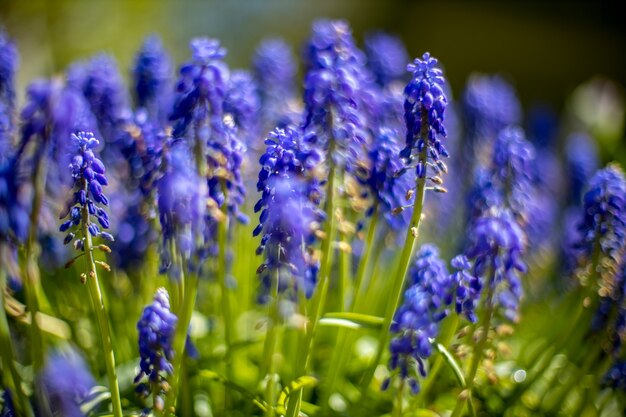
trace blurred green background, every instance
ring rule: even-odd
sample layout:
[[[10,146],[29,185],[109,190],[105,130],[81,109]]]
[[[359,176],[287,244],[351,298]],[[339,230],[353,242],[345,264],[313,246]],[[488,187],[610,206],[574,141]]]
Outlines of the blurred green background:
[[[401,35],[413,57],[428,50],[443,63],[452,86],[458,96],[469,73],[473,71],[503,73],[515,83],[525,107],[541,102],[560,110],[568,93],[582,82],[599,73],[626,85],[626,26],[617,2],[481,2],[337,0],[265,0],[204,1],[110,0],[88,1],[0,0],[0,23],[18,43],[22,56],[19,78],[20,88],[32,79],[62,71],[71,61],[83,58],[102,50],[114,54],[126,74],[132,63],[133,55],[146,35],[158,32],[178,64],[189,56],[187,42],[192,37],[202,35],[220,38],[229,51],[228,62],[234,67],[248,67],[253,49],[263,37],[281,35],[297,48],[309,33],[311,22],[318,17],[344,18],[349,21],[358,40],[369,30],[380,29]]]

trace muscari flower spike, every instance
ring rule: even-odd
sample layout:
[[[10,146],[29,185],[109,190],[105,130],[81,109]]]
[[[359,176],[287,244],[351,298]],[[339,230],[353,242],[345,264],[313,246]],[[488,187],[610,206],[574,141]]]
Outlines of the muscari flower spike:
[[[160,40],[157,36],[154,35],[147,38],[143,43],[135,58],[135,64],[133,71],[134,88],[137,106],[150,114],[150,118],[156,121],[163,122],[166,120],[168,110],[170,106],[171,70],[171,65],[170,58],[164,48]]]
[[[495,137],[500,130],[507,126],[520,124],[522,116],[521,105],[512,86],[500,76],[492,76],[475,74],[469,78],[463,98],[464,111],[470,142],[476,142],[483,143]]]
[[[131,113],[128,96],[120,73],[114,58],[105,54],[99,54],[88,61],[74,64],[67,73],[68,85],[83,94],[88,103],[91,110],[97,121],[99,132],[103,137],[107,145],[116,145],[121,128],[131,119]]]
[[[176,245],[176,250],[180,252],[186,262],[195,261],[194,254],[203,257],[202,237],[204,229],[203,218],[206,213],[207,190],[205,182],[198,175],[195,169],[190,169],[193,165],[193,159],[185,142],[177,141],[164,154],[163,159],[164,173],[156,182],[157,203],[163,239],[161,254],[161,272],[168,271],[172,278],[177,279],[182,271],[172,267],[172,258],[175,254],[170,251],[172,244]]]
[[[105,174],[105,167],[101,160],[96,157],[94,150],[100,143],[91,132],[80,132],[72,135],[72,139],[77,149],[76,153],[72,159],[69,166],[74,182],[74,192],[72,197],[66,204],[66,209],[60,214],[60,219],[69,218],[58,228],[62,232],[68,232],[64,240],[65,245],[73,241],[75,248],[79,250],[84,250],[84,240],[86,236],[81,236],[78,240],[74,239],[81,234],[80,225],[86,220],[89,233],[94,237],[99,236],[108,241],[114,241],[113,235],[100,229],[109,229],[110,225],[108,214],[102,207],[109,205],[109,200],[103,192],[103,187],[109,184]],[[87,211],[87,218],[83,218],[83,211],[86,207]],[[92,217],[96,220],[92,223]]]
[[[401,39],[395,36],[385,33],[379,32],[368,35],[365,40],[365,51],[367,58],[367,64],[371,72],[375,75],[377,83],[383,87],[394,81],[399,81],[405,79],[406,69],[406,62],[410,59],[407,51]]]
[[[583,198],[583,206],[584,214],[580,228],[583,235],[580,244],[583,253],[587,258],[591,257],[598,244],[602,255],[608,257],[618,264],[621,258],[626,238],[626,179],[623,172],[617,164],[612,164],[598,171],[590,180]]]
[[[508,209],[494,208],[473,223],[468,232],[469,243],[465,254],[469,260],[473,262],[471,274],[481,280],[480,285],[465,277],[461,285],[476,290],[457,293],[457,305],[461,302],[462,309],[467,317],[471,320],[473,316],[473,307],[478,299],[472,300],[473,296],[480,297],[480,288],[484,289],[490,286],[493,290],[493,299],[487,301],[502,308],[504,316],[510,320],[515,320],[517,316],[517,309],[522,293],[520,274],[526,271],[526,266],[523,258],[526,248],[526,235],[515,219],[512,213]],[[459,262],[457,269],[468,270],[466,262]],[[467,303],[467,308],[462,307]],[[469,305],[474,301],[474,305]]]
[[[280,38],[264,40],[257,48],[252,59],[252,66],[255,80],[258,86],[258,91],[262,105],[261,111],[265,126],[276,126],[283,127],[297,120],[291,120],[291,112],[288,104],[296,97],[296,79],[297,67],[291,50],[288,44]]]
[[[17,49],[14,44],[0,27],[0,163],[8,154],[12,147],[12,138],[15,101],[15,75],[19,61],[19,55]]]
[[[237,70],[232,72],[224,101],[224,112],[232,116],[234,124],[237,128],[238,136],[242,137],[244,142],[251,145],[257,140],[260,132],[260,114],[261,104],[257,86],[250,73],[244,70]]]
[[[154,404],[155,408],[160,408],[159,399],[166,389],[166,379],[173,374],[173,367],[171,361],[174,356],[173,341],[178,318],[171,311],[168,291],[160,287],[156,292],[152,303],[145,308],[140,319],[137,324],[139,351],[140,355],[140,370],[134,381],[137,385],[136,391],[145,398],[157,389],[159,394]],[[145,375],[148,379],[147,383],[140,383]]]
[[[359,154],[361,146],[365,141],[364,122],[359,106],[359,97],[363,76],[362,69],[365,64],[363,54],[357,49],[348,24],[342,21],[319,20],[313,24],[312,34],[305,52],[305,59],[308,69],[304,82],[304,102],[305,106],[303,127],[307,134],[307,141],[327,149],[333,140],[335,151],[333,157],[336,163],[345,164],[348,168],[352,165],[345,160]]]
[[[14,239],[20,242],[24,242],[27,236],[29,221],[29,204],[25,187],[25,182],[21,180],[18,170],[16,158],[12,157],[4,161],[0,161],[0,242],[7,241]]]
[[[413,63],[407,66],[407,70],[413,73],[412,79],[405,88],[405,121],[407,130],[405,148],[399,153],[409,166],[417,156],[418,160],[414,167],[417,178],[432,178],[428,172],[432,170],[434,176],[438,176],[442,172],[447,172],[447,168],[440,157],[448,157],[448,153],[440,139],[447,136],[444,124],[445,110],[447,106],[447,99],[443,89],[445,81],[442,70],[438,68],[438,61],[427,52],[423,55],[422,59],[416,58]],[[435,190],[441,189],[436,185]],[[435,180],[435,184],[441,183]]]
[[[438,334],[440,321],[448,315],[447,307],[452,303],[454,287],[444,262],[439,257],[438,247],[427,244],[421,247],[409,272],[412,284],[404,295],[404,301],[395,314],[390,330],[394,334],[389,347],[391,355],[389,366],[390,370],[398,372],[400,378],[407,381],[414,395],[419,391],[419,385],[415,376],[409,371],[414,368],[413,362],[417,363],[417,370],[422,377],[426,377],[426,370],[424,361],[428,359],[432,353],[432,345],[431,340],[436,338]],[[392,380],[388,377],[383,383],[383,389],[388,388]]]
[[[411,175],[396,175],[404,166],[403,162],[399,155],[400,146],[397,139],[398,135],[395,130],[383,127],[377,133],[370,145],[367,155],[367,159],[354,170],[355,176],[359,183],[364,187],[362,197],[371,199],[372,204],[366,212],[366,216],[372,215],[376,205],[384,216],[389,226],[394,230],[402,230],[408,222],[407,216],[399,214],[412,197],[409,191],[413,186],[415,178]]]
[[[45,399],[49,408],[53,415],[60,415],[70,417],[85,417],[80,407],[82,403],[89,400],[91,388],[95,386],[96,382],[93,377],[89,372],[85,363],[78,353],[70,349],[67,353],[56,352],[50,355],[44,368],[40,376],[41,388]]]
[[[257,250],[257,254],[265,254],[265,260],[258,270],[262,282],[261,301],[266,302],[273,272],[279,272],[279,291],[302,289],[307,297],[312,295],[317,279],[318,264],[308,247],[315,241],[314,225],[323,221],[324,213],[318,208],[322,192],[320,184],[311,172],[323,158],[316,149],[307,150],[302,147],[302,139],[296,129],[289,127],[284,129],[278,128],[271,132],[265,142],[267,146],[265,154],[260,158],[261,169],[258,177],[257,190],[263,194],[254,207],[255,212],[261,212],[258,226],[253,231],[254,236],[262,234],[261,242]],[[295,298],[297,293],[290,293]]]
[[[588,135],[581,133],[571,134],[567,139],[567,143],[565,151],[566,168],[569,180],[569,186],[568,199],[570,203],[577,206],[581,204],[585,186],[596,171],[600,165],[597,146],[593,139]]]

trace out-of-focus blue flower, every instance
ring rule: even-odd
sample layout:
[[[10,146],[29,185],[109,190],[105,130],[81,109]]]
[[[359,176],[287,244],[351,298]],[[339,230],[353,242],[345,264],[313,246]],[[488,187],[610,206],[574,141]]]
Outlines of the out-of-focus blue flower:
[[[80,132],[71,136],[77,150],[69,165],[74,181],[74,194],[68,201],[64,210],[60,215],[60,219],[69,218],[58,228],[62,232],[68,232],[64,240],[65,245],[71,242],[81,233],[79,226],[85,220],[82,216],[82,210],[86,207],[88,211],[88,232],[95,237],[100,236],[106,240],[113,241],[113,236],[106,232],[102,232],[101,229],[110,229],[110,224],[108,214],[101,206],[107,206],[110,202],[103,192],[103,187],[109,184],[105,174],[105,167],[101,160],[96,157],[93,150],[100,144],[91,132]],[[84,250],[84,240],[87,236],[83,236],[75,242],[76,249]],[[91,222],[92,216],[95,221]]]
[[[176,142],[164,156],[164,164],[166,170],[157,182],[158,208],[163,238],[162,259],[161,270],[169,270],[172,258],[175,254],[170,253],[171,243],[175,243],[178,251],[185,255],[186,260],[190,259],[192,251],[195,249],[201,235],[201,225],[204,213],[203,204],[206,200],[206,188],[203,181],[193,168],[193,161],[185,142]],[[181,271],[171,270],[172,275],[176,278]]]
[[[262,234],[261,242],[257,250],[257,254],[264,253],[265,260],[258,270],[262,282],[261,301],[267,301],[271,281],[277,272],[279,277],[279,290],[283,292],[290,291],[293,298],[297,296],[296,290],[300,289],[308,296],[312,295],[317,279],[318,265],[307,248],[314,240],[315,224],[323,221],[323,214],[318,207],[321,196],[321,190],[318,182],[312,172],[322,158],[316,149],[307,150],[302,147],[302,140],[297,130],[289,127],[284,129],[276,128],[265,141],[267,146],[265,154],[260,158],[261,169],[259,173],[257,188],[262,194],[255,206],[255,212],[261,212],[258,225],[252,233],[256,236]]]
[[[356,47],[348,24],[343,21],[318,20],[313,24],[312,33],[305,52],[307,71],[304,82],[305,119],[303,125],[307,135],[307,141],[318,144],[326,150],[333,141],[335,162],[350,167],[351,163],[346,163],[346,159],[360,154],[359,150],[365,139],[363,130],[364,122],[359,106],[358,94],[360,94],[363,75],[362,70],[365,64],[364,56]]]
[[[152,120],[162,123],[166,121],[171,103],[172,75],[171,61],[160,40],[155,34],[145,39],[140,49],[135,58],[135,65],[133,69],[133,76],[135,97],[137,106],[147,112]]]
[[[91,388],[95,386],[96,382],[88,370],[84,361],[76,351],[72,350],[65,352],[54,352],[49,356],[45,367],[40,376],[41,388],[43,401],[48,402],[41,408],[50,410],[53,415],[60,415],[70,417],[84,417],[84,413],[81,411],[80,406],[82,402],[88,399]]]
[[[160,396],[166,389],[165,382],[167,377],[173,375],[173,368],[171,361],[174,356],[173,340],[178,319],[171,311],[168,291],[160,287],[155,294],[153,302],[144,309],[141,317],[137,324],[139,350],[140,356],[140,371],[134,380],[137,384],[146,376],[148,380],[147,384],[142,383],[137,388],[137,392],[146,396],[156,388]]]
[[[257,85],[249,72],[242,70],[237,70],[232,72],[229,83],[224,102],[224,112],[231,115],[237,128],[237,134],[245,143],[251,145],[258,141],[261,129],[260,122],[260,112],[261,104]]]
[[[429,177],[428,172],[432,171],[435,176],[447,169],[439,157],[447,157],[448,153],[441,141],[447,134],[444,125],[445,110],[447,105],[447,99],[442,88],[445,82],[442,71],[438,67],[438,61],[427,52],[420,59],[416,58],[413,63],[407,66],[407,70],[413,74],[412,78],[405,88],[405,121],[407,130],[406,137],[406,146],[399,155],[409,164],[417,157],[418,161],[414,166],[417,178]]]
[[[372,199],[372,205],[366,212],[367,217],[372,214],[376,205],[393,230],[402,230],[408,222],[408,218],[397,212],[410,202],[406,194],[414,187],[415,177],[408,173],[404,175],[396,175],[405,166],[399,155],[400,149],[397,132],[391,129],[382,127],[372,139],[367,155],[367,159],[354,170],[355,177],[363,187],[363,197]]]
[[[497,134],[503,128],[510,125],[516,125],[521,122],[522,114],[521,106],[512,85],[499,76],[494,76],[474,74],[469,78],[463,98],[464,112],[468,134],[471,143],[489,143]]]
[[[622,171],[617,165],[610,165],[595,174],[590,180],[583,198],[584,215],[581,227],[583,238],[581,245],[585,256],[590,257],[598,247],[603,255],[609,257],[619,263],[626,239],[626,180]]]
[[[501,190],[505,205],[516,214],[525,214],[525,208],[532,196],[534,190],[532,188],[533,163],[535,155],[535,150],[531,143],[526,140],[522,129],[515,127],[507,127],[499,133],[493,147],[491,171],[492,179]]]
[[[95,56],[88,61],[75,64],[69,69],[67,76],[69,86],[82,93],[98,123],[98,130],[108,145],[114,145],[117,140],[121,128],[131,117],[131,113],[128,95],[114,58],[106,54],[100,54]]]
[[[566,146],[565,153],[567,176],[569,180],[569,186],[568,199],[569,203],[577,206],[582,203],[582,198],[585,186],[600,165],[597,146],[593,139],[584,133],[576,133],[568,136]]]
[[[424,245],[416,255],[416,259],[408,275],[412,278],[412,284],[404,295],[404,301],[395,314],[390,330],[394,335],[390,343],[390,350],[391,356],[389,366],[392,371],[398,370],[400,378],[407,380],[413,392],[417,394],[419,387],[416,377],[409,370],[415,367],[412,362],[416,362],[419,373],[423,378],[427,375],[424,362],[432,353],[431,339],[435,339],[439,331],[439,322],[448,315],[447,307],[452,301],[454,287],[444,263],[438,256],[438,249],[432,245]],[[385,380],[384,387],[390,383]]]
[[[192,61],[182,66],[179,72],[179,79],[176,87],[177,95],[173,110],[169,117],[174,123],[173,137],[179,137],[186,136],[190,137],[195,136],[197,140],[206,141],[212,136],[223,134],[223,105],[230,75],[228,68],[223,61],[226,51],[216,39],[198,38],[191,41],[193,56]],[[194,130],[193,135],[188,130],[191,126]]]
[[[116,242],[111,249],[113,258],[117,266],[124,270],[135,270],[143,265],[147,253],[152,244],[156,243],[158,238],[156,232],[151,225],[147,215],[144,211],[148,209],[142,201],[141,195],[134,193],[127,196],[117,204],[124,205],[121,209],[122,213],[116,220],[115,236]],[[116,212],[116,204],[113,204],[112,213]]]
[[[72,153],[72,143],[69,139],[72,133],[84,130],[91,130],[94,126],[95,122],[83,98],[73,90],[64,86],[60,79],[53,79],[49,81],[38,80],[31,83],[27,89],[27,99],[21,113],[22,124],[21,129],[21,137],[17,152],[21,167],[29,162],[33,165],[38,164],[42,157],[48,158],[48,173],[47,188],[54,196],[68,182],[69,176],[66,168],[69,162],[69,157]],[[24,153],[28,144],[33,141],[37,143],[31,161],[27,161],[27,157]]]
[[[289,45],[280,38],[266,39],[258,46],[253,56],[252,65],[255,79],[257,83],[262,106],[261,111],[266,129],[276,126],[283,127],[291,123],[295,123],[290,106],[296,95],[295,91],[297,66]]]
[[[19,61],[19,55],[17,49],[14,44],[0,27],[0,162],[5,159],[12,147],[13,139],[12,139],[14,111],[15,97],[15,89],[14,80]]]
[[[395,36],[381,32],[366,35],[364,52],[365,51],[367,58],[367,65],[371,72],[375,75],[377,83],[383,87],[394,81],[404,81],[406,73],[406,64],[409,60],[409,56],[401,39]]]
[[[192,40],[193,61],[181,67],[177,91],[177,98],[170,119],[175,122],[173,137],[178,138],[186,138],[196,154],[196,159],[205,157],[207,166],[206,173],[209,197],[213,200],[214,206],[221,209],[225,206],[227,214],[241,222],[247,222],[247,217],[239,210],[246,196],[241,175],[241,165],[245,148],[237,136],[233,122],[224,117],[224,101],[226,97],[230,76],[228,68],[223,61],[226,51],[220,45],[218,40],[202,38]],[[207,231],[214,229],[217,216],[207,215]],[[216,238],[210,234],[204,238],[208,241]]]
[[[29,205],[25,188],[25,184],[21,179],[17,167],[17,162],[14,157],[0,162],[0,242],[9,240],[14,238],[19,242],[24,242],[27,236],[29,221]]]
[[[511,213],[505,209],[494,209],[475,221],[468,231],[469,244],[466,253],[467,258],[473,261],[474,265],[471,273],[481,279],[481,288],[491,287],[493,292],[493,299],[488,301],[501,308],[506,318],[512,320],[516,319],[518,306],[522,293],[522,287],[520,279],[520,272],[526,272],[526,266],[523,257],[526,247],[526,237],[523,231]]]

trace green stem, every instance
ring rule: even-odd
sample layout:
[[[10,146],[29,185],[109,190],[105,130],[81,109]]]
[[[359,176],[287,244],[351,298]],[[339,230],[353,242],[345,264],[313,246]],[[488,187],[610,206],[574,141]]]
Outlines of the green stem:
[[[91,236],[88,227],[90,223],[89,214],[86,204],[82,209],[82,231],[84,239],[84,249],[88,270],[87,279],[88,289],[96,315],[99,329],[103,345],[103,351],[110,391],[111,395],[113,414],[116,417],[122,417],[122,411],[121,402],[115,364],[115,359],[109,323],[98,279],[95,262],[93,254],[93,248]]]
[[[306,372],[309,363],[315,335],[318,323],[324,308],[328,288],[330,271],[332,264],[332,245],[335,234],[336,223],[334,194],[336,177],[335,166],[332,162],[333,149],[334,149],[332,140],[328,150],[329,170],[329,177],[327,188],[326,210],[327,218],[325,226],[325,237],[322,243],[321,254],[321,264],[319,274],[319,281],[315,292],[311,301],[311,313],[309,327],[306,332],[303,343],[301,347],[296,372],[296,376],[302,376]],[[299,416],[302,394],[302,390],[299,388],[297,393],[292,393],[287,410],[287,417]]]
[[[354,312],[364,279],[365,274],[368,269],[373,249],[379,215],[378,208],[378,203],[375,203],[369,226],[364,249],[364,253],[360,260],[356,275],[352,300],[350,304],[350,311]]]
[[[473,354],[467,378],[466,395],[462,395],[458,397],[456,406],[451,416],[456,417],[461,415],[466,402],[471,400],[472,392],[478,368],[482,360],[483,355],[488,339],[488,335],[494,310],[493,297],[495,289],[495,285],[494,278],[496,269],[492,266],[489,280],[487,281],[488,291],[485,300],[486,306],[479,327],[482,328],[482,333],[479,341],[474,346]]]
[[[266,372],[267,384],[265,393],[268,406],[265,415],[268,417],[274,417],[275,413],[276,397],[276,382],[274,378],[275,370],[275,363],[274,356],[276,352],[278,326],[280,318],[279,313],[278,287],[279,283],[279,270],[273,272],[270,292],[272,299],[269,309],[269,315],[268,328],[265,341],[264,352]]]
[[[38,314],[40,307],[39,301],[42,293],[40,279],[40,273],[37,261],[39,256],[40,249],[37,240],[37,236],[39,221],[39,215],[41,208],[45,191],[45,187],[47,172],[47,159],[44,154],[35,165],[31,180],[33,185],[34,191],[28,235],[25,247],[26,257],[25,280],[26,300],[28,308],[31,314],[31,348],[34,370],[37,372],[43,367],[44,359],[43,335],[37,319]]]
[[[334,348],[329,367],[329,372],[323,387],[322,406],[325,411],[328,406],[328,399],[333,392],[340,376],[343,371],[343,367],[349,354],[352,339],[348,334],[345,329],[339,329],[335,348]],[[376,203],[370,222],[367,235],[365,242],[364,253],[360,260],[357,271],[353,295],[349,307],[349,312],[354,312],[356,307],[357,301],[361,288],[374,246],[374,242],[378,217],[378,208]]]
[[[182,366],[185,354],[185,345],[187,337],[188,329],[195,304],[198,284],[198,277],[194,274],[187,274],[181,273],[181,281],[185,281],[185,289],[180,312],[178,316],[179,320],[176,327],[174,338],[174,356],[172,360],[173,374],[171,378],[171,387],[166,400],[165,408],[165,412],[174,415],[176,408],[177,397]]]
[[[402,415],[403,401],[403,396],[405,385],[405,380],[406,379],[402,378],[396,395],[396,400],[392,410],[392,417],[401,417]]]
[[[401,299],[406,277],[414,250],[416,243],[423,209],[425,193],[425,178],[418,178],[413,213],[408,228],[398,267],[393,282],[393,286],[389,297],[382,327],[378,340],[377,353],[362,381],[361,388],[362,395],[370,385],[377,367],[387,346],[386,346],[390,335],[389,330],[394,314]],[[427,155],[426,154],[426,146],[419,156],[419,162],[426,166]]]
[[[233,322],[230,299],[230,293],[228,285],[228,276],[226,262],[226,252],[228,240],[227,234],[228,228],[228,222],[226,218],[218,223],[218,242],[219,246],[218,267],[218,279],[220,286],[223,319],[224,321],[224,333],[226,349],[225,361],[226,371],[226,377],[230,380],[232,376],[231,355]]]
[[[5,310],[4,300],[5,294],[6,277],[5,270],[0,267],[0,358],[3,365],[4,375],[3,382],[5,387],[10,387],[12,383],[18,409],[18,414],[22,413],[29,417],[33,416],[33,411],[31,407],[26,394],[23,390],[22,379],[15,365],[15,351],[13,345],[8,322]]]

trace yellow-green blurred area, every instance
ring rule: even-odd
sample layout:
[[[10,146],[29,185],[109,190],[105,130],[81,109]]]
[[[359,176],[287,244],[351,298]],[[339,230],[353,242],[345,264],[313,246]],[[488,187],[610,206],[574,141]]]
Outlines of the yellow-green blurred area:
[[[229,50],[228,61],[232,67],[248,67],[253,49],[263,37],[283,36],[297,49],[308,34],[312,20],[320,17],[343,18],[349,21],[358,40],[369,30],[380,29],[401,35],[411,55],[416,56],[427,50],[440,59],[456,94],[460,93],[468,74],[473,71],[503,73],[513,80],[524,103],[547,102],[558,108],[571,90],[594,75],[604,75],[624,85],[626,81],[626,26],[617,2],[477,2],[338,0],[317,0],[149,1],[120,1],[110,0],[86,1],[0,0],[0,23],[18,43],[22,56],[19,83],[21,87],[33,78],[60,72],[71,62],[102,50],[111,53],[119,60],[121,68],[130,68],[134,54],[144,37],[152,33],[158,33],[178,64],[188,56],[188,39],[202,35],[219,38]]]

